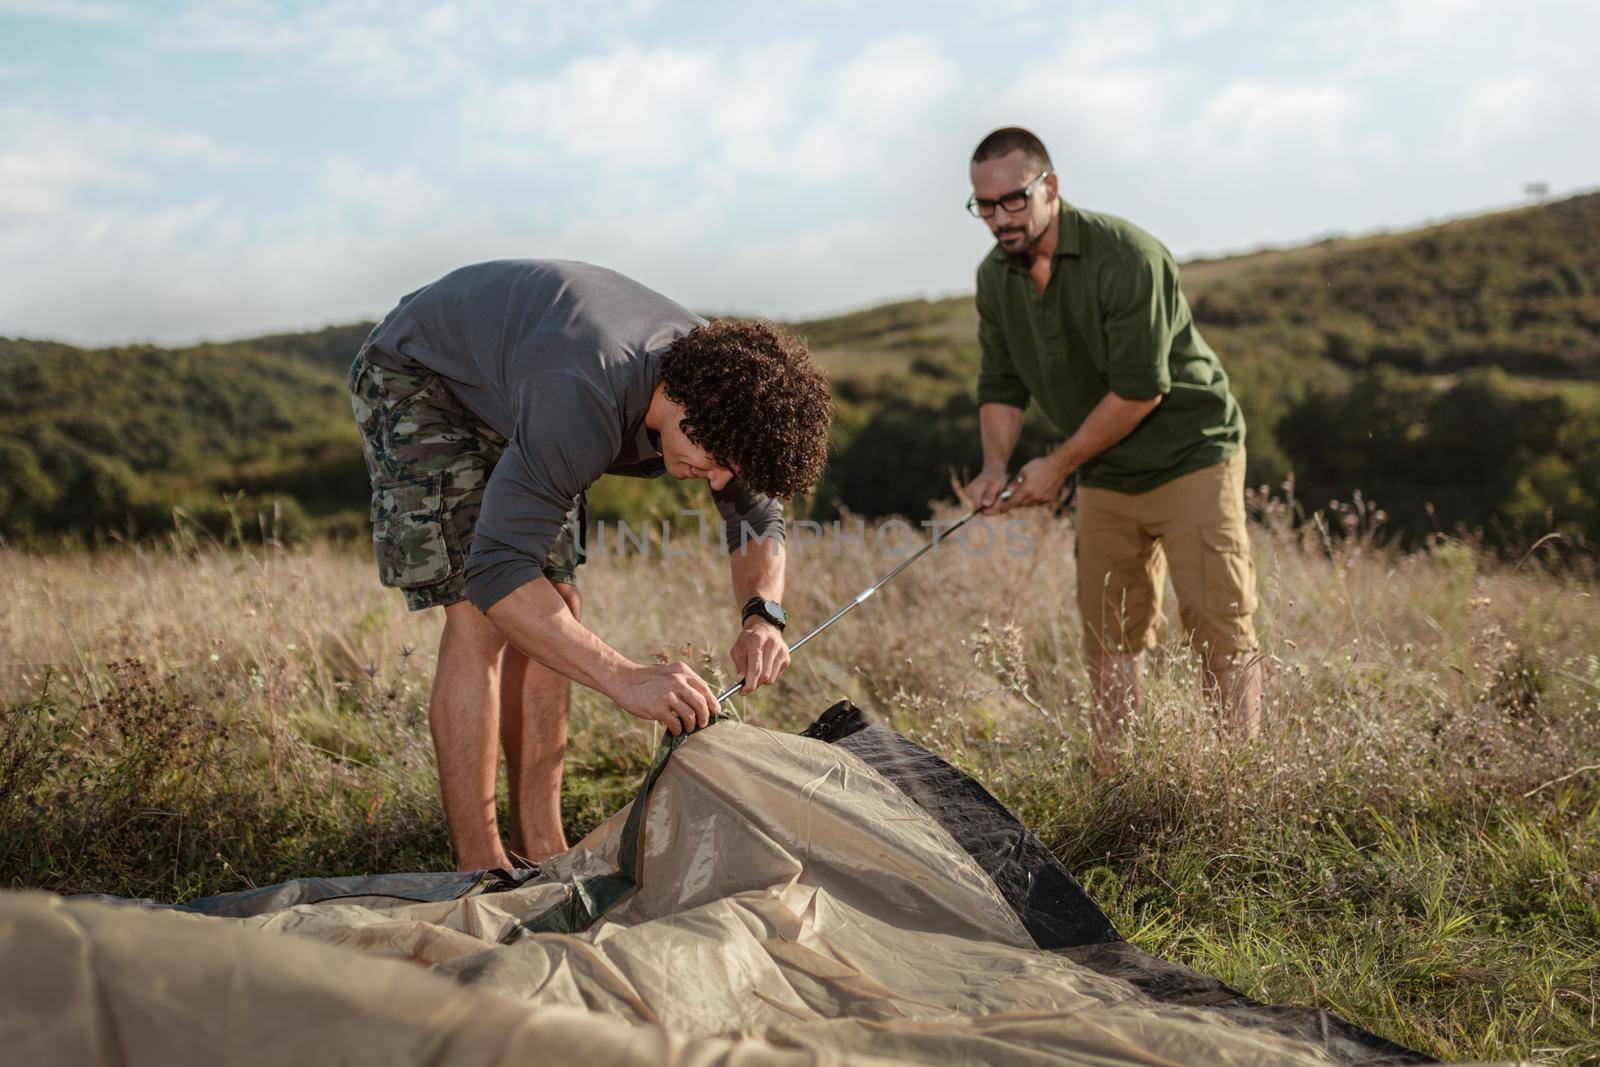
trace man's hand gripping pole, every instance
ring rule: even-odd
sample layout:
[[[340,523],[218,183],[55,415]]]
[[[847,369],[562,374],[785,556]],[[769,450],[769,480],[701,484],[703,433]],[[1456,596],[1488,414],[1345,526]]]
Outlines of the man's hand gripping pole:
[[[981,509],[973,508],[942,533],[936,533],[933,538],[860,593],[820,624],[788,647],[792,654],[856,607],[871,597],[880,588],[916,560],[933,548],[943,536],[947,536],[981,513]],[[739,691],[744,685],[743,678],[716,696],[719,706]],[[1014,483],[1001,493],[999,501],[1010,499],[1015,487]]]

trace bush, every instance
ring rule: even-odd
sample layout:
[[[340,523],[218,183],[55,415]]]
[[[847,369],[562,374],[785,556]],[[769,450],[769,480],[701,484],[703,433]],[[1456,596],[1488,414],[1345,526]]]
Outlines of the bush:
[[[1430,533],[1464,527],[1483,531],[1493,546],[1515,552],[1551,531],[1591,544],[1600,541],[1600,412],[1575,407],[1560,394],[1529,394],[1499,371],[1475,371],[1441,391],[1422,379],[1381,368],[1357,377],[1346,391],[1313,391],[1278,422],[1277,433],[1292,461],[1302,499],[1318,501],[1346,496],[1353,485],[1384,506],[1405,543],[1420,544]]]
[[[931,514],[930,501],[951,499],[951,472],[964,479],[975,475],[982,462],[976,402],[964,393],[953,396],[940,406],[893,399],[884,400],[830,463],[820,498],[825,501],[833,499],[849,511],[871,517],[899,514],[920,522]],[[1026,422],[1012,468],[1048,448],[1058,437],[1037,417]]]

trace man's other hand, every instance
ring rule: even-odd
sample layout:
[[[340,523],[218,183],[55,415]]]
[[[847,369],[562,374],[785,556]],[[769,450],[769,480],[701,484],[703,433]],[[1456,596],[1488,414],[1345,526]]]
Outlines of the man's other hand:
[[[1000,505],[999,510],[1005,512],[1014,508],[1053,503],[1059,496],[1071,469],[1057,454],[1051,453],[1028,462],[1020,470],[1015,480],[1011,497]]]
[[[790,653],[780,631],[770,623],[756,615],[745,621],[742,633],[730,651],[730,656],[744,683],[741,693],[750,693],[762,685],[772,683],[789,665]]]
[[[962,494],[973,509],[981,512],[986,511],[994,506],[1007,486],[1007,476],[1004,470],[993,470],[985,469],[964,488]]]
[[[715,691],[687,663],[676,661],[664,664],[636,666],[623,681],[615,700],[626,712],[642,719],[661,722],[672,736],[706,726],[718,707]]]

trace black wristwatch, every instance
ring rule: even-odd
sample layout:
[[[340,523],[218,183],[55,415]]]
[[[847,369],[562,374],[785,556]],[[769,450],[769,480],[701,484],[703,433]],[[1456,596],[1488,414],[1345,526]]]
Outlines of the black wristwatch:
[[[786,615],[780,603],[757,596],[750,599],[744,606],[741,613],[741,624],[746,621],[752,616],[758,616],[781,631],[785,629],[786,623]]]

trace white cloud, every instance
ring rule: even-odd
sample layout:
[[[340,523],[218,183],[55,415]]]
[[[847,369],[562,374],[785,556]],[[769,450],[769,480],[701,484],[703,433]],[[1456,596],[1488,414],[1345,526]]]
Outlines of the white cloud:
[[[989,127],[1012,123],[1035,130],[1060,158],[1056,161],[1070,175],[1080,160],[1090,158],[1130,164],[1146,162],[1161,152],[1169,129],[1171,105],[1181,76],[1176,72],[1151,65],[1116,65],[1100,67],[1066,66],[1023,74],[1003,97],[1007,105],[993,112]]]
[[[28,265],[10,272],[0,296],[0,335],[59,336],[87,344],[152,337],[172,341],[231,336],[340,321],[385,311],[399,296],[466,260],[505,252],[496,229],[478,211],[437,198],[406,203],[413,178],[390,179],[352,170],[347,162],[330,161],[320,181],[284,213],[258,218],[210,197],[164,207],[84,207],[23,218],[0,228],[0,262]]]
[[[1044,50],[1048,61],[1015,64],[1015,73],[991,92],[971,94],[994,102],[984,114],[983,129],[1015,124],[1034,130],[1049,146],[1058,168],[1071,183],[1084,167],[1144,165],[1163,150],[1173,105],[1183,91],[1183,73],[1163,60],[1160,45],[1174,27],[1174,20],[1127,7],[1113,7],[1089,12],[1053,13],[1054,18],[1030,36],[1058,43]]]
[[[0,12],[42,16],[89,22],[102,22],[120,19],[126,13],[123,8],[109,3],[90,2],[86,0],[0,0]]]
[[[1454,36],[1465,5],[1457,0],[1352,0],[1340,5],[1324,5],[1309,9],[1305,17],[1287,24],[1277,48],[1280,58],[1291,61],[1314,55],[1321,61],[1336,66],[1349,77],[1365,79],[1396,74],[1415,67],[1427,54],[1417,51],[1442,36]]]
[[[716,94],[713,63],[706,54],[666,48],[647,52],[631,44],[614,53],[579,58],[553,77],[542,81],[518,79],[477,94],[465,105],[465,118],[491,136],[509,141],[493,150],[508,159],[526,158],[540,150],[528,142],[542,141],[560,151],[610,160],[624,168],[677,165],[692,148],[691,132]]]
[[[1258,162],[1288,151],[1310,149],[1330,155],[1346,147],[1352,122],[1363,103],[1359,94],[1343,85],[1268,81],[1263,79],[1240,79],[1230,82],[1206,99],[1188,130],[1190,147],[1227,161],[1232,166]]]
[[[1529,74],[1513,74],[1473,83],[1465,92],[1456,126],[1460,147],[1469,151],[1475,151],[1501,139],[1523,133],[1544,125],[1548,117],[1560,114],[1567,107],[1555,87],[1543,78]]]
[[[783,174],[811,181],[832,180],[851,170],[870,181],[889,180],[890,162],[934,120],[960,80],[960,68],[927,38],[905,35],[873,42],[840,64],[822,65],[808,42],[753,46],[727,55],[705,48],[623,46],[579,57],[547,77],[479,85],[462,104],[463,124],[472,139],[472,151],[479,161],[542,169],[574,156],[634,182],[651,184],[694,175],[697,186],[726,190],[735,174]]]
[[[420,176],[414,168],[408,166],[389,171],[370,170],[349,157],[337,156],[324,161],[314,185],[319,198],[317,210],[341,218],[353,216],[363,217],[381,232],[428,223],[440,217],[445,211],[447,198],[443,191]]]
[[[425,18],[420,11],[396,12],[394,19],[384,19],[374,5],[362,2],[339,2],[288,11],[266,0],[230,0],[193,6],[167,25],[160,38],[165,45],[184,50],[252,54],[293,53],[296,61],[343,69],[356,75],[365,85],[402,92],[430,89],[459,73],[463,65],[457,41],[439,31],[449,26],[451,9],[446,7]]]
[[[1280,59],[1302,65],[1315,64],[1351,83],[1389,77],[1412,86],[1438,76],[1457,83],[1474,74],[1527,67],[1564,69],[1574,75],[1586,74],[1592,64],[1592,44],[1600,35],[1600,6],[1586,0],[1509,5],[1501,0],[1352,0],[1342,5],[1322,5],[1308,17],[1287,24],[1278,48]]]
[[[9,264],[0,287],[0,334],[54,335],[88,342],[150,337],[186,339],[271,329],[284,324],[312,324],[381,310],[475,243],[492,240],[495,230],[472,206],[455,204],[411,167],[377,171],[340,155],[324,161],[312,182],[278,212],[261,215],[212,196],[169,202],[160,198],[162,168],[174,163],[220,165],[238,161],[239,154],[199,134],[106,115],[76,119],[11,104],[0,108],[0,263]]]
[[[159,38],[166,46],[187,50],[257,55],[286,54],[296,63],[310,63],[344,72],[365,90],[401,96],[432,92],[472,77],[482,65],[518,47],[547,48],[578,32],[597,35],[631,22],[654,7],[657,0],[536,0],[512,5],[483,0],[336,0],[305,6],[267,0],[214,0],[194,5],[167,24]]]
[[[85,190],[135,190],[155,188],[156,180],[150,168],[164,162],[180,161],[219,165],[237,162],[240,154],[200,134],[189,131],[168,129],[141,119],[103,115],[80,119],[19,105],[0,105],[0,217],[35,215],[61,210]]]
[[[906,158],[908,145],[918,140],[926,125],[937,120],[953,90],[961,83],[961,69],[930,39],[917,35],[897,35],[869,44],[840,68],[826,73],[822,104],[816,117],[798,132],[786,154],[786,167],[794,174],[814,180],[849,176],[878,185],[900,183],[916,161]]]
[[[790,120],[810,50],[804,46],[761,46],[727,59],[705,50],[625,44],[611,51],[582,55],[545,79],[515,79],[496,85],[480,84],[463,100],[462,117],[478,159],[521,166],[546,166],[563,155],[604,162],[611,172],[647,179],[682,166],[750,168],[771,167],[776,157],[775,132]]]
[[[1164,13],[1166,18],[1170,19],[1173,30],[1178,37],[1195,37],[1216,31],[1237,21],[1241,15],[1241,4],[1236,0],[1181,0],[1168,6],[1169,10]]]
[[[185,0],[184,13],[155,30],[178,85],[217,89],[195,108],[227,101],[265,167],[335,143],[305,181],[241,181],[221,200],[163,187],[178,163],[220,166],[238,155],[175,124],[58,112],[59,99],[111,99],[82,68],[66,68],[57,86],[31,65],[10,82],[49,107],[0,104],[0,330],[92,340],[151,334],[168,340],[312,325],[385,311],[399,294],[462,262],[505,255],[566,256],[606,263],[697,307],[796,315],[969,286],[984,230],[962,214],[968,151],[983,131],[1006,122],[1032,126],[1054,150],[1074,200],[1131,218],[1184,254],[1413,221],[1513,199],[1524,179],[1547,178],[1560,190],[1593,183],[1600,166],[1600,82],[1588,75],[1600,4],[1508,6],[1488,0],[1355,0],[1315,14],[1261,0],[1154,0],[1142,6],[1027,0],[927,21],[909,8],[889,32],[876,4],[705,21],[687,6],[633,33],[638,7],[602,1],[336,0],[317,4]],[[260,70],[315,79],[332,107],[307,121],[259,121],[281,83]],[[433,90],[439,101],[376,99]],[[216,77],[216,54],[243,75]],[[161,105],[182,116],[184,101],[171,91]]]
[[[612,211],[561,216],[554,222],[479,209],[408,171],[380,172],[338,156],[326,161],[288,210],[260,217],[211,197],[165,207],[76,205],[0,227],[0,263],[16,264],[0,291],[0,335],[58,336],[86,344],[151,337],[170,342],[311,327],[385,312],[400,295],[465,262],[508,256],[569,257],[604,263],[697,308],[788,315],[872,303],[887,283],[897,295],[961,287],[977,257],[978,228],[960,215],[957,199],[938,183],[912,183],[906,210],[925,220],[936,211],[956,225],[905,227],[904,215],[857,206],[837,212],[833,223],[796,232],[772,217],[754,222],[780,224],[777,232],[754,237],[720,196],[704,192],[685,198],[666,186],[643,186],[632,199],[611,199]]]

